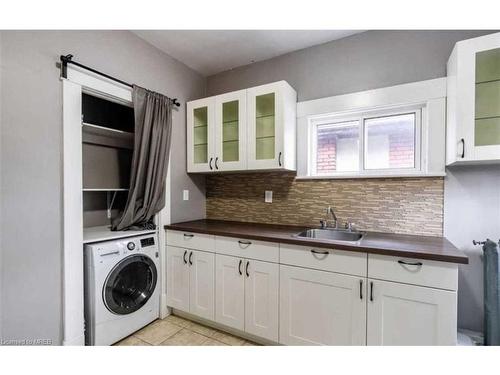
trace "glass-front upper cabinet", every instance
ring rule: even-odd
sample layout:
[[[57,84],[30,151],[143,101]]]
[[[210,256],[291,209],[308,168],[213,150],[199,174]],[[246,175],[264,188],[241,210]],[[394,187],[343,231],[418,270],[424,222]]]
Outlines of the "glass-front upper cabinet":
[[[447,143],[447,164],[464,164],[470,162],[495,162],[500,160],[500,32],[481,37],[462,41],[457,43],[448,62]]]
[[[187,170],[189,173],[194,172],[209,172],[215,170],[215,128],[215,97],[211,97],[190,102],[187,103]]]
[[[265,169],[284,169],[295,170],[296,166],[295,154],[296,108],[296,92],[286,81],[277,82],[248,89],[247,94],[248,158],[248,169],[252,170]]]
[[[215,154],[214,165],[215,171],[227,171],[246,170],[247,160],[246,156],[247,148],[246,105],[246,89],[221,95],[215,97]]]

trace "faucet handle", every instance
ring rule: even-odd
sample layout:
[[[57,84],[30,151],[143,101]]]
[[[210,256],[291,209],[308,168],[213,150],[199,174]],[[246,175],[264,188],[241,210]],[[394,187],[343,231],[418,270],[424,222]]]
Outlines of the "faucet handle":
[[[348,221],[345,224],[345,229],[347,229],[349,231],[353,231],[357,230],[355,228],[355,223]]]

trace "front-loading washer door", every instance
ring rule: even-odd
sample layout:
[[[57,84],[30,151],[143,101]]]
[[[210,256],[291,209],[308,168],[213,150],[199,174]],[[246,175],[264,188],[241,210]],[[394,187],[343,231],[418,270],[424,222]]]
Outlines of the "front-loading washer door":
[[[137,254],[123,259],[113,268],[107,278],[103,288],[103,299],[106,306],[113,314],[124,315],[132,313],[141,308],[149,299],[152,295],[155,289],[157,281],[157,270],[155,264],[148,256]]]

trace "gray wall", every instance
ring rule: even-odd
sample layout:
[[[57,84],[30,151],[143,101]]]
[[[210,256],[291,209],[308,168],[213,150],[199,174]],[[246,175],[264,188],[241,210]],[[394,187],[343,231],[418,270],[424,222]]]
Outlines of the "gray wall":
[[[2,234],[0,246],[2,253],[1,285],[2,331],[5,339],[39,338],[53,340],[55,344],[61,343],[62,253],[62,93],[59,72],[55,65],[60,54],[73,53],[80,62],[97,68],[112,75],[179,99],[182,103],[204,96],[205,79],[179,62],[161,52],[127,31],[38,31],[29,32],[1,31],[1,108],[1,180]],[[174,115],[172,154],[172,219],[176,221],[204,217],[205,211],[203,180],[193,180],[185,174],[185,120],[184,105]],[[180,201],[184,187],[191,190],[189,202]]]
[[[294,52],[269,60],[238,68],[209,77],[207,83],[207,93],[212,95],[285,79],[297,90],[299,101],[307,100],[446,76],[446,63],[453,47],[457,41],[491,33],[492,31],[470,31],[370,31],[321,45]],[[482,264],[479,256],[480,250],[471,245],[472,239],[497,238],[500,225],[499,182],[499,167],[474,167],[449,169],[445,184],[445,210],[444,215],[445,235],[458,247],[465,250],[471,257],[471,263],[460,268],[459,281],[459,326],[482,331]]]
[[[369,31],[335,41],[294,52],[268,60],[249,65],[208,77],[207,84],[207,93],[212,95],[285,79],[296,89],[299,101],[307,100],[383,87],[445,76],[446,62],[456,41],[478,36],[490,32],[470,31]]]
[[[481,246],[473,246],[472,240],[483,240],[487,238],[497,241],[500,237],[500,165],[482,166],[461,166],[448,168],[445,181],[444,216],[444,235],[458,247],[466,252],[469,257],[469,264],[460,267],[459,278],[459,322],[461,327],[482,331],[483,325],[483,293],[482,250]]]

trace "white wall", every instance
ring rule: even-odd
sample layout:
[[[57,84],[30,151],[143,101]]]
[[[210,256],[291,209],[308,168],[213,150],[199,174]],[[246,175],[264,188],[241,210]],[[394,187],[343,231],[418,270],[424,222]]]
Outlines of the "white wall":
[[[171,161],[172,220],[177,221],[205,217],[204,179],[193,179],[185,174],[185,102],[205,95],[205,78],[127,31],[1,31],[1,83],[0,94],[2,110],[1,115],[1,203],[2,210],[0,247],[2,251],[1,293],[2,327],[4,339],[36,338],[52,340],[55,345],[61,343],[62,331],[61,315],[62,281],[62,87],[56,65],[61,54],[73,53],[78,61],[129,82],[178,98],[182,105],[173,116],[173,137]],[[190,202],[181,201],[182,189],[190,189]]]
[[[474,246],[471,240],[483,240],[487,238],[498,241],[500,237],[500,165],[478,166],[461,166],[448,168],[445,180],[444,213],[444,235],[456,246],[465,251],[469,258],[469,264],[460,266],[459,273],[459,298],[458,310],[460,327],[481,331],[483,327],[483,274],[482,251],[481,246]]]

